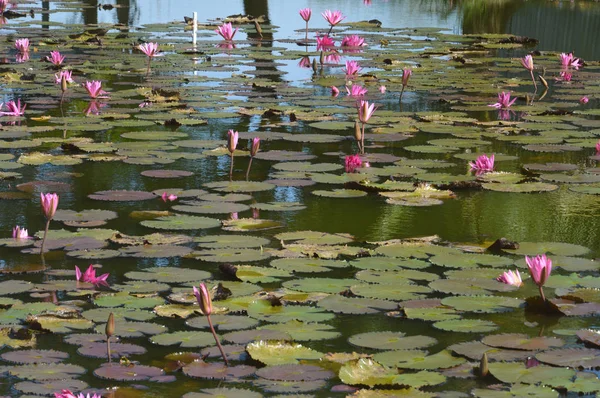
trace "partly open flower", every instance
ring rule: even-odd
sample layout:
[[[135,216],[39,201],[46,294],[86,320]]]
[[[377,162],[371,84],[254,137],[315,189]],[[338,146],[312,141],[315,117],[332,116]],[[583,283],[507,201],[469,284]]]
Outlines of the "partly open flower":
[[[493,153],[490,157],[484,154],[476,158],[474,162],[469,163],[470,170],[475,171],[479,173],[486,172],[490,172],[494,170],[494,157]]]
[[[298,66],[302,68],[311,68],[311,64],[310,57],[308,56],[303,56],[299,62],[298,61]]]
[[[101,285],[108,286],[107,279],[109,276],[108,272],[97,277],[95,268],[90,264],[87,270],[82,274],[81,270],[76,265],[75,268],[76,276],[76,280],[88,283],[91,283],[95,285]]]
[[[379,90],[381,94],[385,94],[386,90],[387,90],[385,85],[381,85],[379,88]]]
[[[61,84],[64,76],[66,82],[69,83],[75,83],[75,82],[72,78],[72,71],[70,70],[63,70],[56,74],[55,75],[55,84]]]
[[[327,10],[321,14],[332,27],[338,24],[346,17],[342,15],[341,11],[336,11]]]
[[[317,45],[317,50],[321,50],[331,48],[335,46],[335,44],[334,40],[329,37],[328,35],[323,35],[325,36],[318,36],[316,37]]]
[[[312,10],[309,8],[299,9],[299,13],[303,20],[307,22],[310,20],[312,14]]]
[[[233,154],[237,146],[239,137],[239,133],[238,132],[231,129],[230,129],[227,134],[228,134],[228,147],[227,145],[228,151],[232,154]]]
[[[359,155],[347,155],[345,158],[345,169],[346,173],[352,173],[356,171],[356,169],[361,167],[362,165],[362,161]]]
[[[260,138],[258,137],[256,137],[252,139],[250,151],[251,156],[253,157],[258,153],[260,146]]]
[[[522,280],[520,274],[518,270],[514,271],[510,270],[505,272],[497,278],[497,281],[507,284],[519,287],[522,283]]]
[[[510,92],[502,92],[498,94],[498,102],[493,104],[488,105],[488,106],[493,107],[497,109],[501,109],[503,108],[505,109],[509,107],[515,102],[517,98],[512,99],[512,102],[511,99]]]
[[[551,259],[544,254],[534,257],[530,257],[526,256],[526,262],[529,268],[530,273],[534,283],[540,287],[544,285],[551,273],[552,269],[552,263]]]
[[[404,68],[403,71],[402,79],[402,83],[403,87],[407,86],[408,84],[409,79],[412,74],[412,70],[408,68]]]
[[[21,105],[20,99],[17,99],[17,102],[13,101],[8,101],[10,102],[6,103],[6,107],[8,108],[8,112],[0,112],[1,115],[10,116],[23,116],[26,108],[26,104],[23,104],[22,108]]]
[[[165,203],[169,201],[173,201],[177,199],[178,198],[176,195],[172,194],[168,194],[167,192],[163,192],[163,193],[161,196],[161,198]]]
[[[589,102],[589,98],[586,96],[582,96],[584,97],[580,98],[579,102],[584,105],[588,103]]]
[[[346,61],[344,72],[349,76],[353,76],[357,74],[362,69],[356,61],[350,60],[351,61]]]
[[[29,239],[28,230],[24,228],[22,228],[17,225],[17,226],[14,227],[12,231],[12,237],[15,239]]]
[[[224,23],[215,30],[215,32],[219,34],[224,40],[228,41],[232,41],[238,29],[238,28],[233,29],[232,25],[229,21],[228,23]]]
[[[371,104],[370,105],[368,101],[365,101],[361,100],[358,107],[358,114],[359,120],[363,123],[367,123],[367,122],[371,117],[374,113],[376,109],[376,107],[375,103]]]
[[[346,89],[349,96],[356,97],[364,96],[368,91],[366,88],[357,84],[353,84],[350,88],[346,85]]]
[[[56,212],[59,201],[59,196],[55,193],[49,193],[45,194],[40,192],[41,206],[42,210],[47,220],[51,220],[54,216]]]
[[[526,55],[526,56],[520,59],[520,61],[523,67],[528,70],[532,72],[534,68],[533,59],[531,55]]]
[[[600,139],[596,144],[595,147],[597,156],[598,155],[600,154]]]
[[[102,85],[101,81],[86,81],[83,85],[84,87],[87,91],[90,97],[94,99],[99,97],[100,95],[109,94],[103,90],[102,89]]]
[[[24,53],[29,51],[29,49],[30,43],[28,38],[24,38],[20,39],[16,39],[14,45],[14,46],[19,52]]]
[[[60,66],[63,62],[65,57],[59,52],[57,51],[51,51],[50,56],[46,56],[46,60],[56,66]]]
[[[331,86],[331,93],[332,97],[336,97],[338,96],[340,91],[339,90],[336,86]]]
[[[144,43],[137,46],[137,48],[145,54],[150,58],[154,58],[153,57],[158,55],[158,43],[154,42],[147,42],[149,43]]]

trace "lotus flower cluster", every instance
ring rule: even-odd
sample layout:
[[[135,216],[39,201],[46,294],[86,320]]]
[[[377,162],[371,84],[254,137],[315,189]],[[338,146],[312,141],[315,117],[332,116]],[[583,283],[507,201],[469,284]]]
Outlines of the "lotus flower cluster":
[[[17,101],[10,101],[6,103],[6,108],[7,106],[8,111],[0,111],[0,115],[5,116],[23,116],[26,108],[26,103],[21,106],[21,102],[18,98]],[[0,103],[0,109],[2,108],[3,104]]]
[[[345,72],[347,76],[354,76],[358,74],[362,68],[359,66],[358,62],[351,60],[350,61],[346,61],[344,72]]]
[[[13,239],[18,239],[16,240],[23,239],[29,239],[28,230],[24,228],[22,228],[17,225],[17,226],[14,227],[12,231],[12,235]]]
[[[54,65],[58,67],[59,66],[64,62],[64,58],[65,58],[60,52],[56,51],[51,51],[50,56],[46,56],[46,60]]]
[[[474,162],[469,163],[470,170],[475,171],[479,174],[487,172],[490,172],[494,170],[494,157],[493,153],[490,157],[484,154],[476,158]]]
[[[108,272],[97,277],[95,268],[90,264],[87,270],[82,274],[81,270],[75,265],[76,279],[78,281],[89,283],[96,285],[101,285],[108,286],[107,279],[109,276]]]
[[[489,105],[487,106],[493,107],[497,109],[504,109],[508,108],[515,102],[517,98],[515,98],[511,100],[511,97],[510,92],[502,92],[498,94],[498,102]]]
[[[505,272],[497,278],[497,281],[507,284],[519,287],[522,285],[522,280],[520,274],[518,270],[514,271],[510,270]]]
[[[560,53],[559,56],[560,62],[562,67],[565,68],[572,67],[577,70],[579,67],[583,66],[583,65],[582,61],[578,58],[574,57],[573,53]]]
[[[87,91],[90,97],[94,99],[97,98],[102,95],[107,94],[108,94],[106,91],[102,90],[102,85],[101,81],[86,81],[83,85],[83,86]]]
[[[69,390],[64,389],[59,393],[54,393],[55,397],[56,398],[102,398],[100,394],[96,394],[96,393],[91,396],[89,395],[91,394],[87,394],[87,396],[82,393],[80,393],[76,395],[72,392]]]
[[[345,157],[345,169],[346,173],[353,173],[359,168],[362,166],[362,161],[359,155],[349,155]]]
[[[346,90],[349,96],[356,97],[360,97],[365,95],[368,91],[366,88],[357,84],[353,84],[350,88],[346,85]]]
[[[233,29],[232,24],[228,22],[229,23],[222,23],[224,24],[220,26],[214,31],[217,33],[226,41],[231,42],[233,39],[238,30],[238,28]]]

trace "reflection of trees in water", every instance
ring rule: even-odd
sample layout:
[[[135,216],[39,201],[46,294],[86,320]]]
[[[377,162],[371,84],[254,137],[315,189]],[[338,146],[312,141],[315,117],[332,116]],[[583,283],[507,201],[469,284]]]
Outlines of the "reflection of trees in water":
[[[137,0],[116,0],[116,8],[112,11],[106,11],[98,9],[99,1],[97,0],[85,0],[86,8],[83,9],[82,14],[83,24],[87,25],[90,24],[98,24],[98,12],[116,12],[116,23],[118,23],[129,26],[137,24],[140,14],[139,8],[137,4]]]

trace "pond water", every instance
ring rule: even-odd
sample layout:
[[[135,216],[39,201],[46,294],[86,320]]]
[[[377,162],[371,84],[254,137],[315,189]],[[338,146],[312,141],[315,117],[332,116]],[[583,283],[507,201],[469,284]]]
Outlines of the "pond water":
[[[600,221],[600,173],[596,143],[600,134],[600,51],[591,32],[600,32],[599,2],[382,0],[362,1],[222,1],[201,8],[196,1],[89,1],[21,2],[4,13],[0,71],[1,103],[18,100],[27,105],[23,116],[0,116],[0,277],[0,396],[49,396],[63,388],[117,397],[404,396],[593,396],[600,389],[598,344]],[[191,289],[204,281],[213,290],[213,321],[232,362],[226,369]],[[548,254],[555,266],[543,289],[548,303],[536,299],[539,290],[530,277],[524,257]],[[347,17],[331,31],[336,47],[319,50],[314,36],[327,34],[329,26],[320,14],[326,9],[339,10]],[[359,99],[378,106],[366,123],[364,155],[354,137]],[[57,192],[60,201],[40,257],[46,221],[40,209],[40,193]],[[98,274],[109,273],[108,286],[75,282],[75,265],[83,270],[94,263]],[[111,311],[116,316],[112,363],[106,364],[104,325]],[[214,31],[227,16],[239,30],[232,42],[225,42]],[[482,155],[495,155],[494,171],[474,173],[468,165]],[[494,280],[506,270],[520,269],[524,284],[520,288]],[[98,79],[107,93],[92,100],[81,84]],[[182,19],[199,12],[198,45],[192,48],[191,27]],[[510,92],[516,103],[499,110],[491,107],[500,92]],[[136,46],[156,41],[162,54],[149,60]],[[364,36],[366,46],[340,48],[344,36]],[[63,91],[54,74],[71,69],[74,82]],[[519,58],[532,53],[537,89]],[[561,52],[573,52],[583,65],[561,66]],[[232,157],[226,148],[229,129],[241,134]],[[518,243],[512,248],[485,250],[500,237]],[[297,10],[309,6],[313,11],[305,41],[305,24]],[[26,227],[33,239],[12,239],[14,225]],[[44,61],[53,50],[66,56],[61,67]],[[358,155],[362,168],[344,170],[347,156]],[[369,89],[363,97],[349,96],[345,88],[355,85]],[[363,70],[352,76],[345,74],[346,61],[356,61]],[[29,38],[30,50],[19,53],[13,46],[18,38]],[[251,21],[236,14],[261,17],[262,39]],[[250,161],[250,141],[259,136],[261,149]],[[487,351],[490,374],[482,377],[479,362]],[[403,86],[404,69],[413,70],[407,85]],[[178,198],[162,201],[163,192]]]

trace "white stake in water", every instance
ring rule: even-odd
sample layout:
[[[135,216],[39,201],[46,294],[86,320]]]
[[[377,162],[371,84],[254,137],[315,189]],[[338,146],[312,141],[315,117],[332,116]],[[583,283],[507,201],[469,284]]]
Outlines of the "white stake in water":
[[[194,49],[196,47],[197,39],[197,12],[193,12],[193,45]]]

